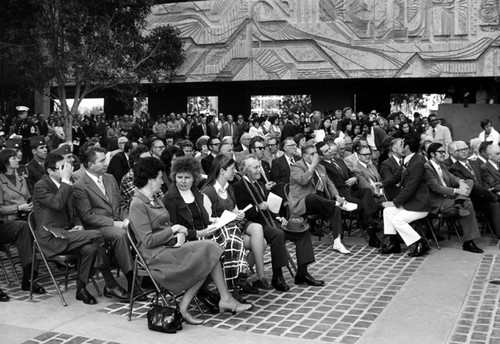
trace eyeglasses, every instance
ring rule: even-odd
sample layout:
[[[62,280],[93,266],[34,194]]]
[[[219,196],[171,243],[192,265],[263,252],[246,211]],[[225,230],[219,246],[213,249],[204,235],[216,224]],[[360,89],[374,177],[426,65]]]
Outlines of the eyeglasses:
[[[469,148],[463,148],[459,149],[456,149],[456,152],[464,152],[469,150]]]
[[[254,149],[263,150],[266,148],[262,146],[263,147],[259,146],[255,146],[257,147],[254,147]]]
[[[210,145],[215,146],[219,146],[222,144],[220,143],[213,143]]]
[[[163,150],[165,149],[165,146],[157,146],[153,148]]]
[[[367,157],[373,155],[370,153],[366,153],[362,154],[358,154],[358,155]]]
[[[284,146],[286,147],[297,147],[297,144],[293,143],[295,144],[290,144]]]
[[[266,144],[269,146],[276,146],[278,144],[268,144],[270,143]]]
[[[446,151],[444,150],[439,150],[437,151],[436,152],[436,153],[445,154],[446,154]]]

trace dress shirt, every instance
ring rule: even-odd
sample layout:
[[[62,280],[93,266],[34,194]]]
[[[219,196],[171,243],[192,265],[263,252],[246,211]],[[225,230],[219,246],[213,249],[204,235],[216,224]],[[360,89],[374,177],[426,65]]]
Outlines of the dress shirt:
[[[102,176],[100,176],[98,177],[92,174],[87,171],[86,170],[87,175],[93,180],[98,187],[103,193],[105,195],[106,195],[106,191],[102,180]]]
[[[500,141],[500,133],[493,128],[492,127],[490,134],[485,137],[485,133],[484,129],[479,135],[480,140],[481,138],[481,141],[492,141],[494,145],[498,145]]]
[[[434,161],[431,159],[430,161],[431,163],[437,171],[438,173],[438,175],[443,186],[447,186],[444,180],[443,173],[443,172],[439,164],[438,164]]]

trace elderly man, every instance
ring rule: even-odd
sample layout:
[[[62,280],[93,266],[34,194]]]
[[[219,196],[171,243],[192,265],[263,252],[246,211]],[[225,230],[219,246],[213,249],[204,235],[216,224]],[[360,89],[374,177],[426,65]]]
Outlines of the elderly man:
[[[482,210],[488,215],[492,222],[498,236],[500,236],[500,203],[498,203],[498,197],[492,192],[483,186],[483,182],[481,174],[481,169],[476,165],[471,164],[468,158],[469,149],[467,145],[464,141],[455,141],[455,150],[457,161],[450,167],[449,171],[458,178],[465,180],[473,180],[473,186],[470,195],[475,210]]]
[[[380,247],[380,241],[376,235],[378,224],[374,217],[377,211],[377,206],[373,196],[369,188],[362,187],[358,183],[358,179],[347,167],[342,159],[338,157],[338,152],[336,144],[328,145],[323,142],[319,142],[315,145],[321,158],[320,164],[324,167],[329,178],[334,184],[340,195],[350,202],[357,204],[361,217],[362,225],[366,230],[369,236],[369,246],[376,247]]]
[[[454,176],[447,170],[444,164],[444,157],[446,152],[442,144],[438,142],[434,142],[428,146],[427,152],[429,160],[425,165],[426,178],[430,191],[430,196],[431,212],[456,215],[460,216],[464,234],[463,250],[475,253],[481,253],[484,251],[477,247],[473,240],[480,237],[480,234],[473,206],[469,196],[473,183],[471,180],[465,181]]]
[[[368,143],[366,139],[360,138],[358,138],[354,140],[352,148],[353,152],[354,153],[348,156],[349,157],[344,158],[345,163],[351,171],[356,166],[359,160],[359,155],[358,157],[359,150],[363,147],[368,147]]]
[[[285,281],[282,272],[282,268],[287,265],[287,257],[286,253],[285,240],[289,240],[295,243],[298,269],[295,279],[295,284],[307,284],[313,286],[323,286],[325,281],[317,280],[310,275],[308,271],[308,265],[315,261],[310,235],[309,231],[295,232],[285,231],[276,227],[273,218],[276,217],[269,212],[269,207],[266,201],[268,196],[268,192],[264,186],[257,181],[261,178],[261,170],[259,161],[254,155],[246,155],[240,163],[240,171],[243,175],[243,178],[234,184],[233,187],[237,205],[239,209],[244,209],[249,205],[253,206],[245,212],[245,218],[250,221],[261,224],[264,230],[264,237],[271,248],[271,257],[273,274],[271,283],[276,290],[283,291],[288,291],[290,288]]]
[[[379,173],[377,169],[374,165],[372,161],[372,152],[370,146],[359,146],[357,153],[358,158],[358,162],[353,166],[353,173],[357,178],[359,182],[360,186],[367,188],[371,190],[373,195],[380,204],[384,197],[382,188],[383,188],[382,178]]]
[[[498,196],[500,196],[500,146],[491,144],[487,147],[486,152],[488,156],[488,161],[484,163],[481,167],[481,174],[485,187],[492,191]]]
[[[328,177],[325,168],[319,164],[320,159],[315,146],[306,144],[302,149],[302,159],[297,162],[291,167],[289,203],[291,214],[298,216],[314,214],[318,214],[330,221],[330,226],[334,240],[333,249],[343,254],[350,254],[341,241],[342,222],[341,219],[341,209],[336,205],[337,201],[341,207],[346,201],[339,193],[332,182]]]
[[[244,132],[240,138],[239,145],[234,148],[234,151],[237,152],[242,152],[247,151],[249,147],[249,143],[251,139],[251,135],[247,132],[245,134]]]

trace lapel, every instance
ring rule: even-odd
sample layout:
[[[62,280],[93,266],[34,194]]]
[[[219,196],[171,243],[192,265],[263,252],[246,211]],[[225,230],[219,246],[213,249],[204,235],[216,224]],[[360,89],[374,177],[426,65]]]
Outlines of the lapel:
[[[70,196],[65,206],[66,215],[71,222],[73,217],[72,214],[73,214],[72,197]],[[47,182],[51,190],[54,195],[57,194],[58,190],[57,186],[55,184],[50,177],[47,176]]]
[[[84,182],[89,189],[90,190],[96,195],[104,201],[109,204],[110,203],[106,196],[105,196],[93,180],[85,173],[83,177],[81,178],[84,178]],[[108,192],[108,188],[106,188],[106,183],[105,185],[106,193],[109,194]],[[104,179],[103,182],[104,184]]]
[[[334,160],[337,164],[341,168],[342,174],[345,180],[347,180],[349,178],[349,174],[347,170],[347,166],[346,166],[344,161],[342,159],[338,158],[334,158]]]
[[[472,179],[472,180],[476,179],[472,174],[461,162],[457,160],[456,164],[457,164],[464,175],[468,177],[465,179]],[[474,170],[474,169],[470,163],[472,169]],[[475,171],[474,172],[475,174]],[[477,177],[477,174],[476,175]]]
[[[17,176],[16,177],[18,183],[17,187],[11,183],[11,182],[3,173],[1,174],[0,175],[0,182],[5,185],[6,188],[10,190],[23,196],[24,198],[24,193],[22,192],[24,183],[24,178]]]

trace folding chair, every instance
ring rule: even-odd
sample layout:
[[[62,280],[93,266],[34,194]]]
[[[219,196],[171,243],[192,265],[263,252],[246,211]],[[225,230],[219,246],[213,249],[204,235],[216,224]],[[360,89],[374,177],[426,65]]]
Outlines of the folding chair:
[[[486,212],[484,211],[479,210],[475,210],[476,216],[478,223],[481,227],[482,231],[488,230],[491,235],[494,242],[497,242],[498,240],[494,231],[491,225]]]
[[[40,246],[35,233],[36,226],[33,212],[30,212],[28,218],[28,223],[33,239],[32,264],[30,290],[30,300],[32,299],[33,289],[33,284],[38,281],[50,277],[57,291],[63,305],[68,306],[63,296],[59,287],[59,283],[56,281],[55,276],[64,276],[65,290],[67,292],[69,277],[69,271],[76,261],[77,270],[79,267],[79,255],[75,253],[66,253],[60,254],[50,257],[46,257]],[[38,277],[35,281],[34,277],[35,263],[36,260],[42,260],[50,276]],[[57,263],[65,267],[65,272],[54,274],[49,266],[49,262]],[[103,296],[102,295],[93,277],[90,278],[99,296]]]
[[[7,283],[8,284],[10,285],[10,281],[7,272],[3,263],[4,259],[8,261],[13,271],[17,283],[21,283],[20,282],[19,276],[15,267],[15,262],[13,261],[13,257],[10,251],[10,244],[0,244],[0,248],[5,252],[6,256],[6,258],[0,259],[0,267],[1,267]]]

